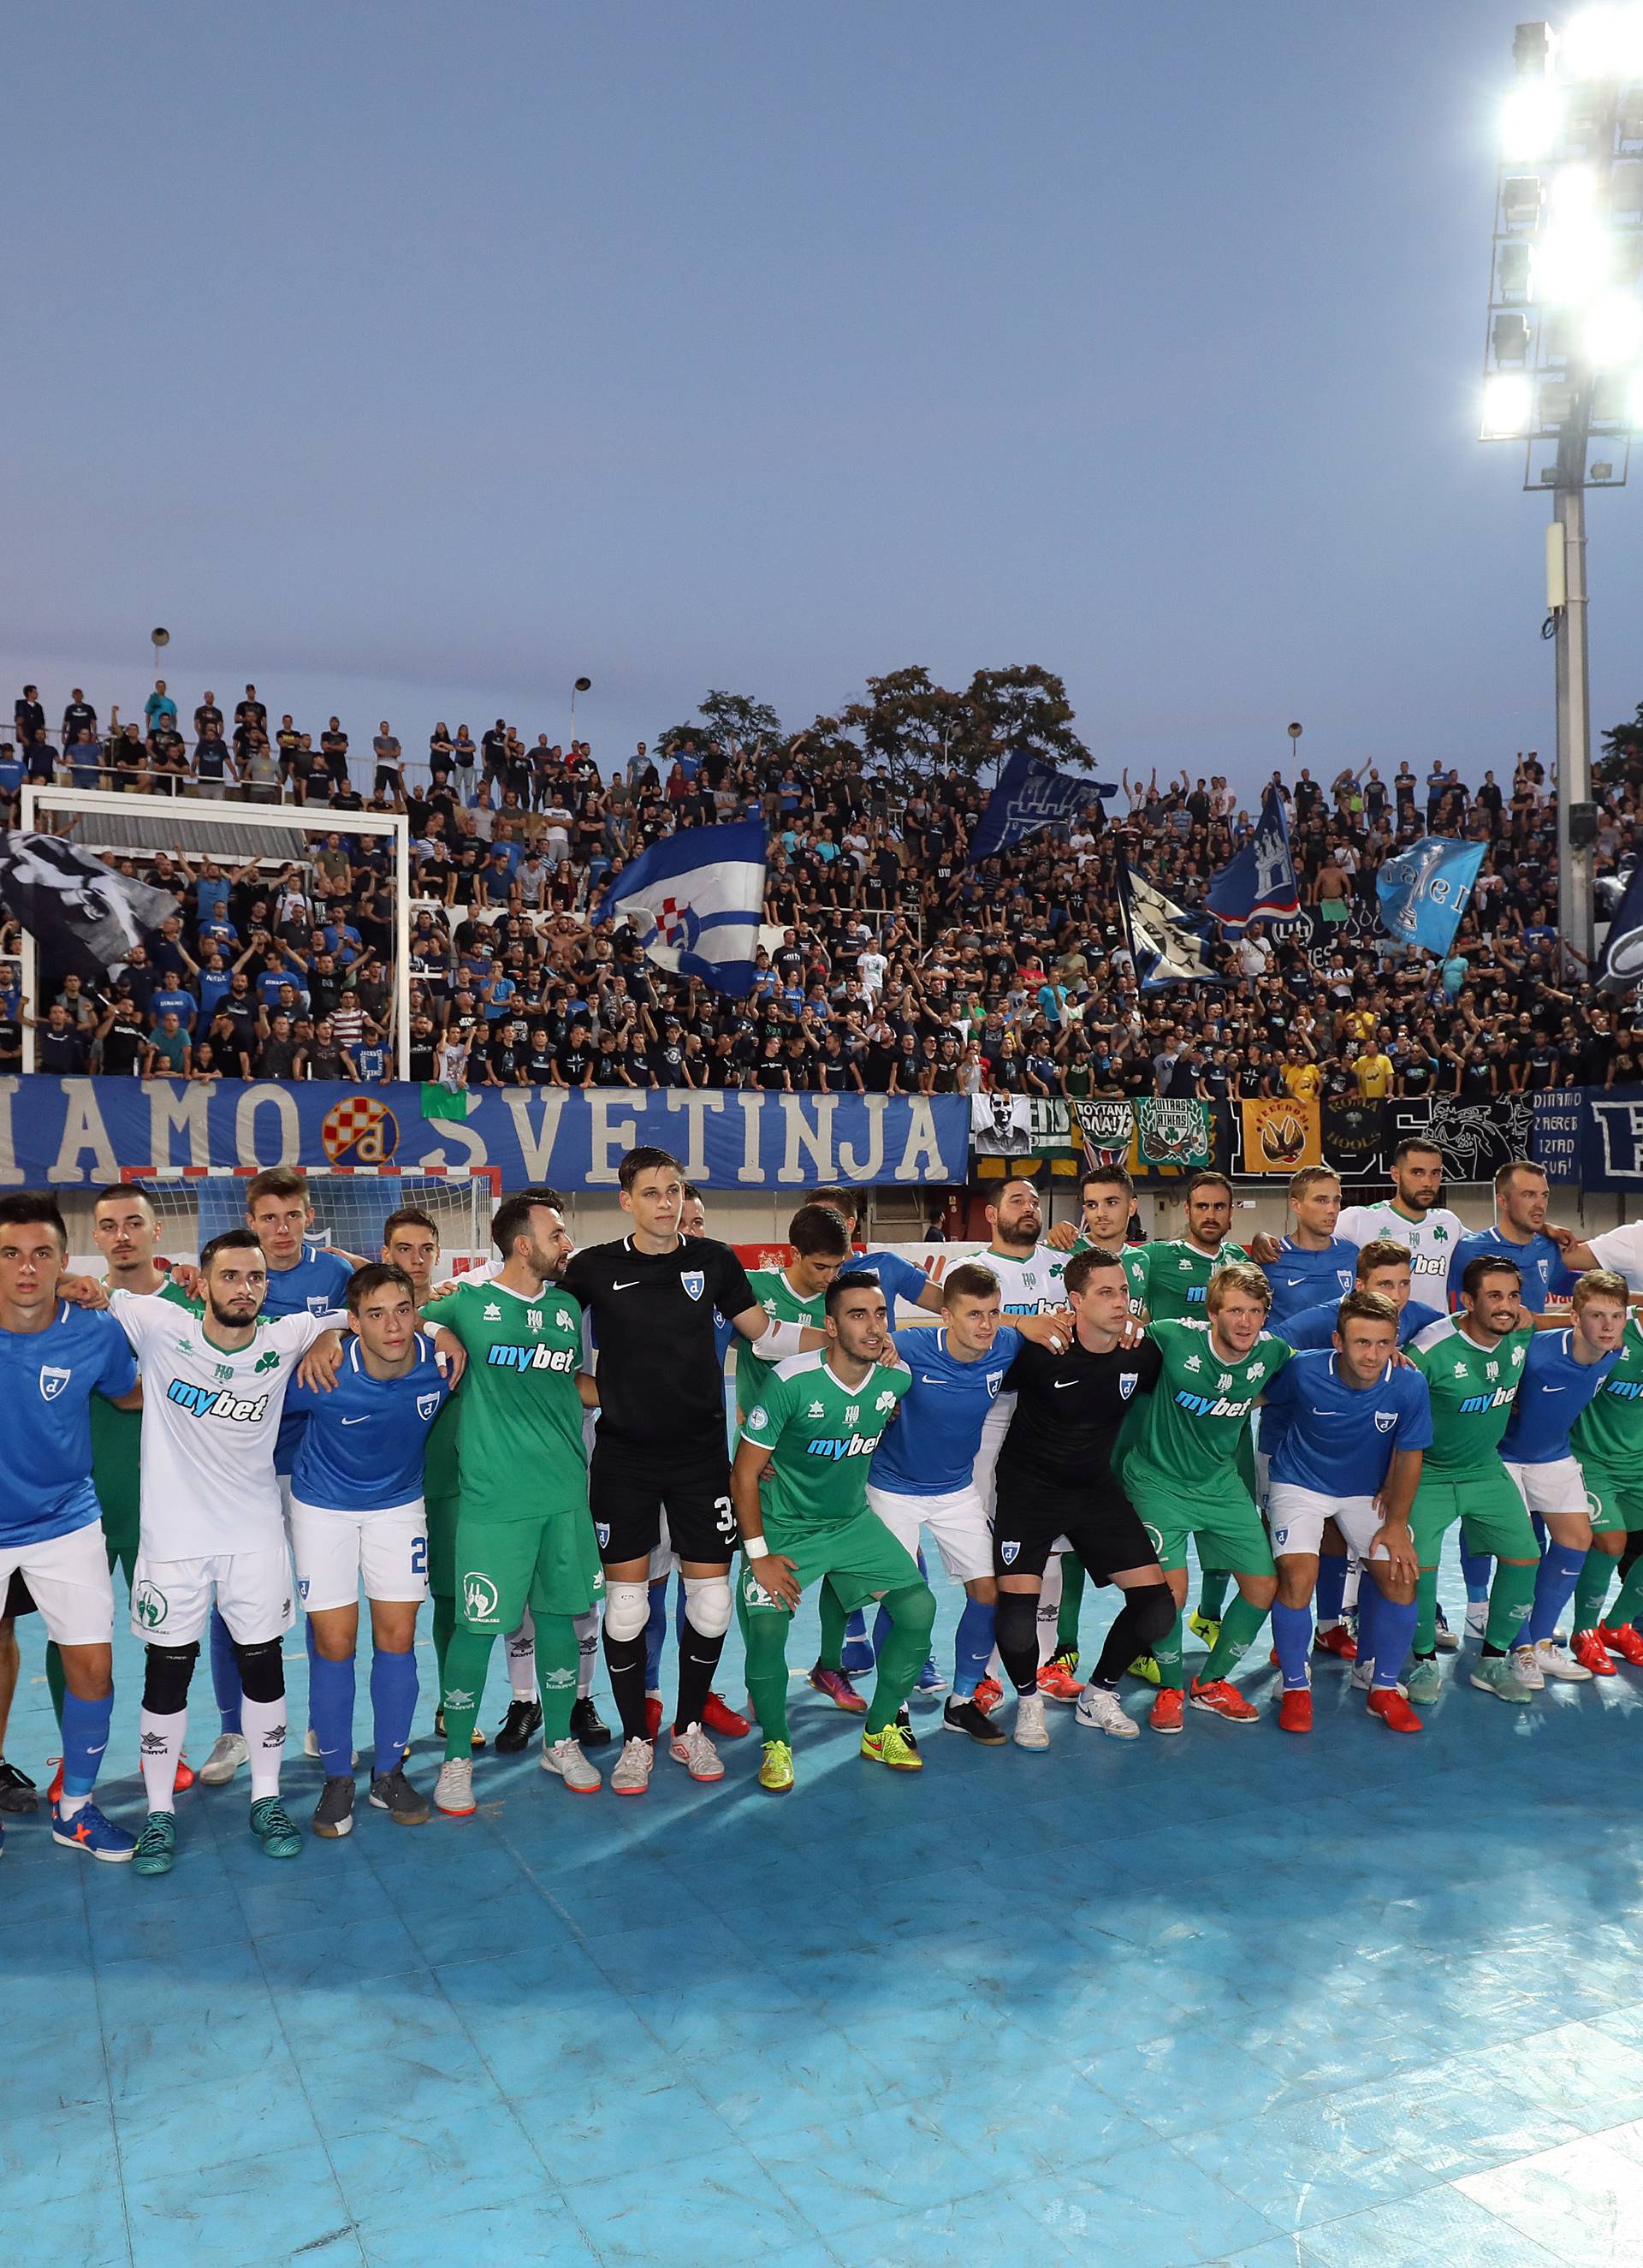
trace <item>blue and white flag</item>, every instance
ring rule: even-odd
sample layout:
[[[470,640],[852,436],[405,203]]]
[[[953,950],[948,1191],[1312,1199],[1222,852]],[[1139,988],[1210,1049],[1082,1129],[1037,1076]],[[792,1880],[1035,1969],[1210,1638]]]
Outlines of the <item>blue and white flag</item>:
[[[1600,990],[1614,992],[1632,991],[1643,981],[1643,859],[1639,859],[1633,867],[1624,894],[1610,924],[1602,950],[1596,981]]]
[[[1375,880],[1382,922],[1390,936],[1401,943],[1419,946],[1440,956],[1448,954],[1484,858],[1484,844],[1428,836],[1381,866]]]
[[[1282,799],[1270,785],[1263,799],[1259,819],[1249,843],[1210,881],[1206,903],[1224,929],[1239,935],[1255,919],[1295,917],[1300,912],[1299,895]]]
[[[765,888],[766,836],[761,820],[677,831],[651,847],[613,879],[592,915],[595,924],[623,916],[630,923],[649,961],[669,972],[698,978],[730,998],[745,998],[754,983]]]
[[[974,865],[1044,828],[1063,829],[1096,799],[1117,794],[1117,787],[1062,772],[1029,751],[1017,750],[1006,761],[971,842],[969,862]]]
[[[1139,990],[1146,992],[1183,983],[1223,983],[1227,981],[1209,959],[1203,924],[1135,873],[1121,853],[1116,868],[1119,909]]]

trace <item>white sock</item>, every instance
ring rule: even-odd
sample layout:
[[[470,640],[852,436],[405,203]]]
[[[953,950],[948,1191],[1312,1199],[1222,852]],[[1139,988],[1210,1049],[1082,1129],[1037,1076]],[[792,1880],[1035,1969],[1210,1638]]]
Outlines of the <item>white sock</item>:
[[[149,1810],[173,1812],[177,1764],[185,1742],[187,1710],[162,1716],[143,1706],[139,1713],[141,1766]]]
[[[277,1797],[287,1731],[287,1702],[284,1695],[273,1702],[254,1702],[247,1695],[242,1704],[242,1726],[249,1753],[251,1798],[254,1802],[267,1797]]]
[[[1054,1657],[1057,1649],[1059,1613],[1063,1587],[1062,1558],[1061,1554],[1052,1554],[1048,1561],[1037,1604],[1037,1638],[1041,1668]]]
[[[526,1607],[519,1628],[506,1638],[506,1648],[508,1673],[512,1698],[524,1703],[534,1703],[538,1697],[534,1620],[530,1609]]]
[[[85,1794],[70,1794],[65,1792],[59,1800],[58,1809],[60,1817],[66,1822],[74,1819],[90,1799]]]
[[[600,1646],[600,1618],[599,1610],[594,1609],[573,1619],[578,1646],[578,1700],[586,1699],[590,1695]]]

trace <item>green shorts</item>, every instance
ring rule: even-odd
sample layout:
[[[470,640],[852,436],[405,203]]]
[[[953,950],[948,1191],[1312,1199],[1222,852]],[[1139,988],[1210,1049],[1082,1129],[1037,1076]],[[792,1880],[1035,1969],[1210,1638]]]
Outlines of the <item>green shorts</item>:
[[[1269,1576],[1276,1572],[1265,1527],[1250,1494],[1230,1470],[1195,1490],[1189,1500],[1179,1484],[1156,1472],[1132,1454],[1124,1463],[1123,1479],[1165,1572],[1186,1568],[1188,1539],[1196,1538],[1200,1567],[1249,1576]]]
[[[455,1594],[460,1627],[483,1633],[506,1633],[517,1628],[527,1603],[534,1613],[572,1616],[586,1612],[602,1594],[604,1584],[593,1525],[582,1510],[575,1509],[539,1520],[500,1521],[459,1513],[454,1545]]]
[[[766,1519],[764,1535],[771,1552],[790,1558],[802,1589],[826,1578],[847,1612],[875,1596],[924,1583],[914,1557],[874,1513],[867,1510],[838,1528],[783,1531],[778,1522]],[[788,1612],[755,1581],[744,1561],[739,1582],[739,1608],[744,1618],[748,1612]]]
[[[1409,1521],[1419,1565],[1424,1570],[1439,1565],[1443,1537],[1458,1519],[1462,1524],[1467,1549],[1480,1554],[1518,1561],[1539,1559],[1540,1550],[1525,1503],[1503,1466],[1492,1454],[1488,1465],[1464,1475],[1424,1474],[1417,1490]]]
[[[455,1548],[459,1499],[455,1494],[426,1497],[425,1510],[427,1522],[429,1583],[431,1596],[442,1599],[455,1597]]]
[[[1594,1534],[1643,1530],[1643,1476],[1622,1475],[1583,1459],[1580,1462],[1587,1489],[1588,1506]]]

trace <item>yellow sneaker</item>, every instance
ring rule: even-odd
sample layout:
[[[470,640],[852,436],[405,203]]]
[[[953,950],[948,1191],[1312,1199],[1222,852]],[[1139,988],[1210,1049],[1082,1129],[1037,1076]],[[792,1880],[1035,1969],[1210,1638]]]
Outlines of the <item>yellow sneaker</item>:
[[[923,1769],[923,1758],[903,1727],[893,1722],[877,1733],[866,1729],[861,1739],[861,1754],[869,1759],[880,1762],[895,1771],[916,1771]]]
[[[1221,1626],[1220,1618],[1208,1616],[1196,1609],[1188,1620],[1187,1628],[1212,1651],[1219,1640]]]
[[[760,1786],[767,1792],[777,1793],[791,1792],[796,1783],[791,1746],[784,1741],[770,1741],[763,1744],[762,1763],[758,1777]]]
[[[1146,1653],[1137,1657],[1129,1666],[1128,1674],[1148,1683],[1156,1687],[1160,1685],[1160,1673],[1155,1656]]]

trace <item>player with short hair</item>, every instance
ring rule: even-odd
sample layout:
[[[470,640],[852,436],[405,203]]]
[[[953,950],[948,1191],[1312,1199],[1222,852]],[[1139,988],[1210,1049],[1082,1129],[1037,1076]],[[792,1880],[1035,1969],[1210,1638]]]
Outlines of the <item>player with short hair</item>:
[[[1538,1690],[1549,1676],[1565,1682],[1587,1682],[1596,1673],[1573,1651],[1557,1642],[1558,1622],[1570,1603],[1594,1539],[1588,1485],[1572,1448],[1571,1430],[1617,1364],[1628,1314],[1625,1280],[1614,1271],[1593,1270],[1578,1279],[1573,1292],[1573,1326],[1567,1329],[1536,1332],[1529,1345],[1499,1454],[1530,1513],[1545,1524],[1547,1543],[1536,1572],[1532,1609],[1509,1658],[1512,1671],[1521,1683]]]
[[[1643,1559],[1639,1560],[1624,1580],[1610,1618],[1602,1611],[1617,1564],[1627,1548],[1628,1531],[1643,1529],[1643,1321],[1630,1314],[1613,1366],[1575,1422],[1570,1442],[1584,1478],[1594,1537],[1573,1594],[1572,1651],[1595,1676],[1616,1675],[1614,1656],[1643,1668],[1643,1633],[1634,1624],[1643,1612]]]
[[[419,1690],[414,1649],[417,1609],[428,1593],[424,1460],[431,1430],[449,1394],[427,1336],[418,1330],[416,1292],[410,1274],[394,1263],[370,1263],[355,1271],[345,1293],[352,1332],[333,1381],[324,1388],[297,1385],[287,1401],[306,1416],[291,1475],[291,1527],[298,1589],[314,1637],[309,1699],[326,1778],[312,1824],[316,1834],[335,1840],[351,1831],[356,1789],[351,1765],[359,1594],[362,1580],[372,1620],[374,1760],[368,1800],[400,1825],[424,1824],[430,1808],[402,1771]]]
[[[851,1268],[837,1274],[825,1296],[826,1348],[781,1360],[740,1426],[731,1484],[745,1557],[738,1598],[749,1689],[764,1740],[758,1784],[771,1793],[791,1791],[795,1778],[786,1708],[785,1633],[805,1586],[825,1578],[848,1608],[878,1597],[889,1611],[889,1630],[879,1650],[878,1679],[860,1743],[863,1756],[899,1771],[922,1769],[922,1757],[896,1719],[929,1647],[935,1600],[908,1550],[868,1507],[866,1491],[869,1461],[908,1388],[908,1372],[891,1366],[886,1294],[875,1276]]]
[[[9,1454],[0,1465],[0,1599],[20,1574],[59,1653],[64,1686],[61,1713],[63,1754],[60,1790],[54,1789],[50,1815],[53,1841],[102,1861],[130,1861],[135,1838],[107,1820],[92,1798],[112,1722],[114,1588],[93,1482],[90,1408],[98,1395],[129,1409],[141,1406],[136,1371],[122,1334],[106,1314],[85,1312],[58,1296],[69,1240],[55,1196],[18,1192],[0,1197],[0,1375],[5,1396]]]
[[[1407,1687],[1411,1702],[1430,1703],[1442,1691],[1435,1653],[1436,1580],[1444,1536],[1458,1520],[1470,1549],[1493,1556],[1498,1562],[1482,1653],[1470,1674],[1470,1683],[1512,1704],[1528,1703],[1533,1691],[1513,1673],[1509,1656],[1532,1607],[1540,1554],[1527,1508],[1500,1462],[1499,1453],[1534,1332],[1523,1324],[1517,1269],[1509,1260],[1482,1255],[1469,1263],[1461,1282],[1461,1309],[1417,1335],[1407,1348],[1408,1359],[1426,1375],[1431,1395],[1433,1433],[1410,1518],[1420,1564],[1417,1627]]]
[[[1293,1353],[1288,1345],[1264,1329],[1271,1293],[1260,1268],[1241,1262],[1220,1269],[1209,1282],[1205,1321],[1165,1320],[1150,1324],[1147,1336],[1160,1346],[1163,1359],[1160,1380],[1136,1420],[1133,1438],[1124,1444],[1119,1476],[1146,1525],[1179,1609],[1186,1602],[1186,1543],[1195,1539],[1201,1565],[1232,1569],[1240,1595],[1228,1607],[1203,1671],[1190,1684],[1190,1705],[1238,1723],[1256,1722],[1258,1712],[1226,1678],[1256,1636],[1276,1594],[1276,1573],[1261,1517],[1236,1467],[1252,1409]],[[1149,1722],[1160,1734],[1180,1734],[1187,1699],[1178,1611],[1170,1631],[1153,1646],[1161,1682]]]
[[[1353,1290],[1358,1244],[1334,1233],[1343,1206],[1340,1177],[1324,1167],[1305,1167],[1291,1176],[1287,1193],[1293,1226],[1280,1242],[1278,1258],[1263,1265],[1273,1294],[1270,1327],[1281,1334],[1289,1318],[1325,1301],[1337,1302]]]
[[[1443,1181],[1442,1152],[1432,1140],[1414,1135],[1399,1141],[1390,1163],[1393,1197],[1370,1204],[1344,1207],[1336,1222],[1335,1235],[1356,1246],[1387,1238],[1409,1247],[1416,1295],[1437,1306],[1447,1291],[1450,1263],[1455,1248],[1467,1231],[1457,1214],[1440,1204]],[[1256,1240],[1256,1257],[1266,1258],[1262,1244],[1274,1240]]]
[[[1271,1616],[1284,1688],[1278,1719],[1281,1730],[1300,1734],[1313,1730],[1309,1658],[1313,1642],[1311,1604],[1326,1528],[1356,1555],[1369,1580],[1359,1593],[1359,1657],[1374,1665],[1367,1709],[1395,1732],[1418,1733],[1421,1721],[1397,1691],[1398,1678],[1415,1627],[1418,1565],[1408,1519],[1432,1432],[1429,1394],[1418,1371],[1396,1363],[1399,1317],[1392,1303],[1372,1292],[1356,1289],[1339,1300],[1332,1350],[1299,1351],[1269,1383],[1262,1411],[1282,1421],[1271,1449],[1266,1508],[1278,1585]]]
[[[1092,1245],[1068,1259],[1063,1278],[1073,1326],[1062,1349],[1020,1342],[1006,1376],[1016,1405],[997,1467],[997,1505],[991,1540],[999,1654],[1018,1696],[1013,1737],[1017,1746],[1039,1750],[1050,1745],[1038,1661],[1036,1599],[1051,1554],[1071,1552],[1095,1582],[1116,1586],[1124,1601],[1076,1707],[1079,1723],[1120,1738],[1135,1738],[1138,1730],[1119,1703],[1117,1681],[1131,1660],[1165,1637],[1176,1619],[1175,1604],[1148,1533],[1111,1464],[1119,1430],[1136,1396],[1152,1393],[1163,1366],[1160,1347],[1149,1336],[1133,1347],[1124,1343],[1131,1307],[1130,1282],[1119,1255]]]
[[[447,1644],[441,1694],[446,1746],[433,1800],[449,1816],[475,1813],[471,1735],[495,1639],[517,1627],[527,1604],[533,1615],[543,1735],[542,1764],[573,1793],[595,1793],[603,1783],[570,1732],[579,1660],[575,1619],[593,1607],[603,1587],[588,1511],[583,1412],[593,1394],[582,1369],[583,1315],[564,1283],[573,1248],[561,1195],[536,1187],[505,1199],[492,1219],[492,1238],[504,1264],[484,1281],[465,1281],[424,1307],[424,1320],[447,1327],[468,1352],[469,1365],[458,1407],[459,1508],[453,1551],[460,1617]]]

